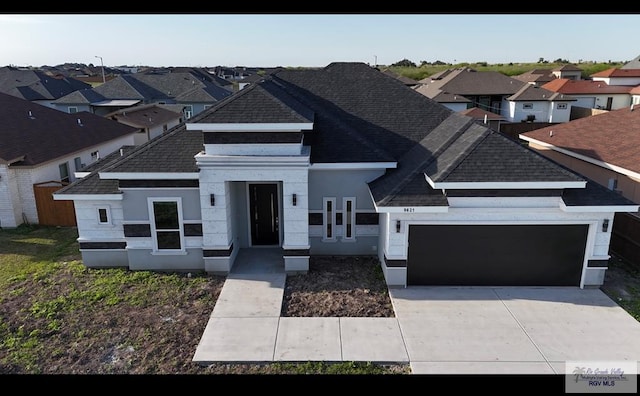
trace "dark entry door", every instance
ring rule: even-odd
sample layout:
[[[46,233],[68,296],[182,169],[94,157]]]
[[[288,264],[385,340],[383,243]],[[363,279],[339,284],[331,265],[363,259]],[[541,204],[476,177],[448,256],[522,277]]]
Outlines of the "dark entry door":
[[[279,226],[278,203],[277,184],[249,184],[250,206],[251,239],[252,245],[279,245]]]

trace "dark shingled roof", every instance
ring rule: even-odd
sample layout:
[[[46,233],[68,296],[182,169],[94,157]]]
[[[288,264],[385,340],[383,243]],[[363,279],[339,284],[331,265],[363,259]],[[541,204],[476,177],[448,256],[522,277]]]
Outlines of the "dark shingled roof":
[[[147,103],[161,101],[168,103],[174,103],[177,99],[187,102],[216,102],[233,94],[233,92],[215,83],[213,79],[204,79],[191,73],[178,73],[147,74],[139,73],[121,75],[94,88],[88,89],[92,93],[82,92],[82,96],[64,96],[54,102],[60,104],[93,103],[103,100],[113,100],[117,99],[140,100]]]
[[[123,157],[133,151],[138,146],[126,145],[117,150],[111,153],[97,161],[81,169],[80,172],[92,172],[101,169],[114,162],[121,157]]]
[[[499,72],[491,71],[487,71],[479,72],[471,68],[463,67],[465,68],[452,69],[435,74],[428,79],[420,80],[431,87],[430,89],[437,88],[444,91],[461,95],[501,95],[514,94],[522,87],[530,84],[507,76]]]
[[[539,87],[526,84],[517,92],[506,99],[513,101],[576,101],[577,99],[557,92],[553,92]]]
[[[228,100],[215,105],[213,110],[208,112],[207,116],[202,118],[197,122],[208,123],[308,123],[313,122],[314,118],[313,111],[299,102],[271,81],[266,81],[260,84],[255,84],[242,90]]]
[[[478,182],[531,182],[580,181],[584,179],[550,161],[538,153],[523,146],[511,139],[498,133],[485,133],[472,150],[464,150],[453,146],[451,155],[456,160],[441,171],[429,177],[435,181],[446,182],[467,182],[471,180]]]
[[[585,189],[565,189],[562,194],[562,198],[567,206],[600,206],[639,205],[617,193],[615,193],[601,185],[589,179]]]
[[[51,160],[137,132],[138,129],[86,112],[71,114],[63,112],[0,92],[0,118],[2,122],[0,129],[0,160],[12,161],[24,156],[23,160],[12,165],[16,166],[23,165],[27,166],[36,165]],[[77,124],[79,118],[82,125]]]
[[[10,67],[2,67],[0,70],[0,92],[31,101],[40,100],[53,100],[64,96],[77,90],[90,88],[91,85],[73,78],[59,77],[50,76],[40,71],[28,70],[20,70]]]
[[[402,84],[398,80],[362,63],[333,63],[322,69],[296,70],[280,70],[190,119],[188,123],[313,122],[313,130],[304,132],[304,143],[311,146],[311,162],[397,162],[397,169],[388,169],[383,176],[368,184],[377,206],[445,206],[449,204],[442,192],[433,190],[426,181],[425,173],[436,181],[459,182],[527,182],[580,181],[585,179],[515,141],[477,122],[473,118],[455,112]],[[203,135],[201,131],[186,130],[184,122],[103,168],[101,172],[198,172],[194,156],[203,150]],[[588,191],[575,188],[570,194],[583,200]],[[90,177],[87,181],[78,182],[84,192],[83,182],[98,192],[104,190],[92,185],[94,178]],[[77,193],[72,184],[66,189],[66,193]],[[545,190],[551,196],[559,194],[557,190]],[[531,192],[522,190],[525,196]],[[111,191],[107,185],[104,191]]]

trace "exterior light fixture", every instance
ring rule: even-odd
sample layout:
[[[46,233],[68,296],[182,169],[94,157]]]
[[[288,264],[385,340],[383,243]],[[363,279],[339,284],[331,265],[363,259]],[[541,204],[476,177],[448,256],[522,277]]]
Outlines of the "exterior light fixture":
[[[397,220],[396,223],[396,232],[398,233],[400,232],[401,224],[400,220]]]
[[[214,194],[210,194],[210,204],[211,206],[215,206],[215,196]]]
[[[602,225],[602,231],[607,233],[609,224],[609,219],[604,219]]]
[[[297,194],[293,193],[295,194],[292,194],[292,205],[295,206],[297,205]]]

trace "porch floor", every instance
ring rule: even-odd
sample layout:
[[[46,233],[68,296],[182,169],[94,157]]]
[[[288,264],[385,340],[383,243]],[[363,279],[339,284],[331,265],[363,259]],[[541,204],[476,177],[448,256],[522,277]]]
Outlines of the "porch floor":
[[[285,273],[283,254],[283,249],[279,247],[255,247],[251,248],[241,248],[230,272],[232,274],[258,274]]]

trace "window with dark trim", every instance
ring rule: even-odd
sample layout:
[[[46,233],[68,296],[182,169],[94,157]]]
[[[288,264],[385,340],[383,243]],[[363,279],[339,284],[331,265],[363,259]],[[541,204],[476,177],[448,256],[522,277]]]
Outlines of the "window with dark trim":
[[[183,250],[183,233],[181,215],[181,203],[179,199],[160,199],[150,198],[151,207],[150,211],[153,236],[155,243],[156,250]]]
[[[343,199],[343,228],[344,226],[343,235],[343,239],[348,240],[353,240],[355,237],[355,231],[354,227],[355,223],[355,197],[348,197]]]
[[[98,213],[98,220],[99,224],[110,224],[109,208],[105,207],[101,207],[97,209]]]
[[[335,240],[335,229],[336,217],[335,208],[336,198],[323,198],[323,229],[324,227],[323,236],[323,240]]]
[[[69,167],[68,162],[65,162],[59,165],[60,181],[64,183],[66,183],[70,182],[70,178]]]

